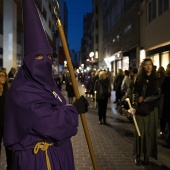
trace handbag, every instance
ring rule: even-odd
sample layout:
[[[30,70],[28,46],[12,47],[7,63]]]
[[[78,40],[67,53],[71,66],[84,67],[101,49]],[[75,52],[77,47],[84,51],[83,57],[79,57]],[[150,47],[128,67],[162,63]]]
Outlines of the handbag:
[[[149,115],[149,114],[151,110],[150,111],[150,106],[148,102],[141,102],[143,103],[138,103],[138,105],[136,111],[137,116],[138,115],[145,116]]]

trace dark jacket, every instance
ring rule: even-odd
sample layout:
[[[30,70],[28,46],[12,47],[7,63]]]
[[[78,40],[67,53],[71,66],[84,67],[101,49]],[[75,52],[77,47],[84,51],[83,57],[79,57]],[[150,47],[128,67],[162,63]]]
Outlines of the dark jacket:
[[[162,110],[161,116],[162,114],[162,118],[167,119],[165,120],[170,121],[170,102],[169,104],[170,98],[170,75],[169,75],[165,77],[162,82],[161,89],[163,97],[162,100],[163,98],[162,104],[162,108],[161,112]]]
[[[152,81],[152,85],[151,82],[147,81],[144,77],[140,76],[141,77],[138,77],[135,83],[134,90],[133,98],[132,99],[132,103],[135,108],[138,106],[138,99],[141,95],[142,96],[144,100],[142,101],[148,103],[149,103],[151,111],[152,110],[153,110],[155,105],[158,105],[158,103],[157,103],[160,98],[161,94],[161,91],[158,80],[156,77],[153,77],[151,81]]]
[[[3,127],[4,125],[4,119],[5,109],[5,105],[6,99],[7,89],[4,89],[2,95],[1,97],[0,95],[0,127]]]
[[[95,84],[94,89],[97,93],[96,96],[97,100],[100,99],[108,99],[110,96],[111,91],[110,87],[110,83],[109,79],[105,78],[107,79],[102,80],[104,79],[100,80],[101,79],[97,80],[96,80]]]
[[[121,85],[124,78],[124,75],[122,74],[120,74],[115,77],[114,86],[114,90],[116,91],[120,91],[121,89]]]

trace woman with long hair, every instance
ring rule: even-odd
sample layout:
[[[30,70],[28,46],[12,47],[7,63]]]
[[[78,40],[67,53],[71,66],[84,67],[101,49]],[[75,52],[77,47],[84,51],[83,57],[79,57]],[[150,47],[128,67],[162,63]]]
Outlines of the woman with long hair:
[[[141,135],[140,138],[135,132],[134,150],[135,162],[136,165],[141,165],[142,163],[146,166],[149,162],[149,157],[153,157],[153,158],[157,159],[157,134],[158,112],[158,101],[160,97],[160,90],[155,68],[151,59],[149,58],[145,58],[141,64],[141,67],[135,83],[134,90],[135,102],[131,102],[136,104],[135,105],[136,110],[135,114],[136,118],[140,131]],[[144,110],[140,112],[139,107],[142,103],[143,105]],[[144,158],[143,161],[141,160],[141,156],[145,157]],[[144,114],[144,113],[147,109],[147,113]]]

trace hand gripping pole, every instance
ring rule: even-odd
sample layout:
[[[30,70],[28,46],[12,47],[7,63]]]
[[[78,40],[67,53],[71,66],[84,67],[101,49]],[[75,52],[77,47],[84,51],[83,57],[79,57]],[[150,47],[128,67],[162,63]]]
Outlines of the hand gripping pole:
[[[53,0],[53,5],[54,13],[56,16],[57,20],[57,24],[60,36],[62,43],[66,58],[68,67],[70,74],[73,86],[73,87],[75,94],[77,100],[78,98],[79,100],[80,96],[76,80],[72,64],[71,59],[69,52],[68,47],[65,36],[61,22],[59,17],[59,13],[56,11],[59,11],[59,6],[58,2],[57,2]],[[88,146],[94,169],[94,170],[98,170],[98,169],[94,153],[90,137],[86,120],[84,114],[80,114],[81,119],[83,127],[85,134],[86,139]],[[57,5],[54,4],[57,3]]]
[[[132,115],[135,126],[137,133],[139,137],[141,136],[140,131],[138,127],[138,125],[136,121],[135,115],[133,114],[132,113],[132,108],[129,98],[124,99],[127,101],[130,109],[130,111]]]

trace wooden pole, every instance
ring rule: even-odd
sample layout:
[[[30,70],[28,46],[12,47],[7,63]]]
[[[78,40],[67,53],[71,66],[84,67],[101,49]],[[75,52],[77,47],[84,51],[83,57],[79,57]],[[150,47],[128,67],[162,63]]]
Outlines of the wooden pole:
[[[73,86],[73,87],[75,94],[77,100],[78,98],[79,100],[80,96],[76,80],[72,64],[69,52],[68,47],[65,36],[62,25],[59,18],[57,18],[57,24],[59,31],[60,35],[64,50],[67,62],[68,67],[70,74]],[[98,169],[94,153],[90,137],[88,129],[86,120],[84,115],[83,113],[81,114],[80,115],[83,126],[87,142],[89,150],[93,165],[94,169],[94,170],[98,170]]]
[[[139,137],[141,136],[138,126],[137,122],[136,121],[135,115],[133,113],[132,115],[135,126],[136,129]],[[131,112],[132,112],[132,108],[129,98],[124,99],[127,101]]]

